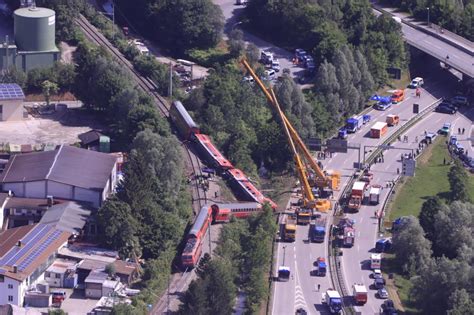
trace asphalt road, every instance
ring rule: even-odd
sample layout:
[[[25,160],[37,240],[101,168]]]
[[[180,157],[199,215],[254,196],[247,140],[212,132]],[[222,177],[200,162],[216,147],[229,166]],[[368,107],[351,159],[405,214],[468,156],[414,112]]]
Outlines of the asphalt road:
[[[282,70],[286,68],[290,70],[291,75],[294,77],[299,77],[303,75],[305,71],[304,67],[294,66],[291,60],[294,55],[293,53],[278,47],[249,33],[242,29],[244,36],[244,40],[246,44],[251,43],[255,44],[259,49],[272,52],[277,59],[279,60],[281,69]],[[225,36],[230,33],[233,29],[238,28],[240,24],[240,17],[245,7],[245,6],[235,4],[235,0],[213,0],[213,4],[219,5],[223,13],[225,20],[225,25],[224,30]],[[278,72],[281,76],[282,71]]]
[[[327,257],[327,242],[320,244],[307,242],[308,226],[298,226],[296,243],[278,243],[276,266],[283,265],[283,256],[285,256],[285,265],[291,268],[293,275],[289,282],[275,282],[272,305],[272,314],[279,315],[293,314],[297,308],[303,307],[311,314],[323,313],[327,312],[325,306],[321,305],[321,293],[331,287],[330,276],[322,277],[309,276],[314,268],[313,264],[317,257]],[[379,144],[413,116],[412,109],[412,104],[416,102],[420,104],[420,111],[427,107],[438,98],[443,96],[449,96],[450,86],[442,81],[433,82],[431,78],[425,78],[426,88],[434,93],[436,97],[423,90],[421,98],[416,99],[414,90],[407,89],[405,102],[394,105],[386,111],[371,110],[372,121],[356,133],[349,136],[348,140],[351,145],[361,144],[362,148],[360,157],[363,161],[363,146],[374,146]],[[369,270],[366,270],[366,262],[370,257],[370,250],[375,246],[377,222],[374,216],[375,207],[364,206],[357,214],[348,215],[356,220],[356,242],[353,248],[345,249],[341,265],[345,278],[346,286],[349,290],[353,283],[364,283],[368,287],[371,282],[369,278]],[[414,140],[417,135],[421,140],[425,130],[429,132],[436,132],[446,122],[451,122],[457,134],[457,128],[465,128],[467,132],[461,139],[469,149],[471,155],[473,151],[467,139],[472,131],[472,124],[471,120],[461,115],[451,115],[432,113],[407,132],[409,143],[394,144],[404,148],[418,147]],[[343,188],[354,172],[353,163],[359,160],[359,150],[350,150],[345,154],[339,153],[333,154],[332,158],[321,161],[326,169],[338,169],[342,175],[341,187]],[[384,153],[385,159],[384,163],[374,165],[374,183],[384,184],[397,176],[397,168],[401,168],[400,157],[401,151],[394,149]],[[377,121],[385,121],[387,114],[396,114],[400,116],[400,125],[396,127],[389,127],[389,132],[381,139],[371,139],[368,134],[371,126]],[[372,296],[376,291],[370,291],[369,302],[361,308],[362,314],[371,314],[379,308],[381,301]],[[384,189],[381,197],[385,199],[388,189]],[[321,292],[317,292],[317,284],[321,284]],[[339,197],[340,191],[335,194],[335,198]],[[469,117],[474,116],[472,109]]]

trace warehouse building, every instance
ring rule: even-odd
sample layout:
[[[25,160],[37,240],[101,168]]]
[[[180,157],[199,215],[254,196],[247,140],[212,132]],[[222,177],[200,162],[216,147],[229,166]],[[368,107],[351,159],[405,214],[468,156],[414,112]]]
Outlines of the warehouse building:
[[[54,62],[59,60],[60,52],[55,43],[55,12],[50,9],[33,6],[20,8],[14,11],[13,15],[14,19],[14,44],[9,41],[7,36],[0,45],[0,70],[8,69],[13,66],[26,72],[32,69],[52,66]]]
[[[109,195],[114,192],[117,180],[116,171],[117,164],[115,156],[70,146],[62,145],[57,150],[13,155],[0,176],[0,181],[3,191],[11,191],[16,197],[37,198],[55,198],[78,201],[88,202],[97,209]]]
[[[21,88],[18,84],[0,84],[0,121],[8,121],[21,120],[23,119],[25,110],[24,111],[23,103],[25,96]]]

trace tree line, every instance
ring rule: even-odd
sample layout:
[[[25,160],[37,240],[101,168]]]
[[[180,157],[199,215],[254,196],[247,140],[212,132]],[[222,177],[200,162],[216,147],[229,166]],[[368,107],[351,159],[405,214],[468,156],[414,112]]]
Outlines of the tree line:
[[[257,314],[262,306],[262,302],[269,297],[268,282],[269,267],[272,255],[271,248],[277,227],[272,209],[266,204],[262,213],[254,215],[246,220],[235,220],[222,228],[219,243],[216,249],[214,258],[205,255],[201,260],[197,269],[198,279],[191,282],[190,286],[183,299],[183,303],[178,313],[185,315],[223,314],[232,314],[238,292],[237,288],[241,288],[242,293],[239,298],[245,299],[245,314]]]
[[[438,25],[462,36],[473,42],[474,40],[474,2],[471,0],[451,0],[439,1],[429,0],[425,1],[407,0],[384,0],[383,2],[409,12],[419,19],[426,21],[428,21],[428,13],[430,22]]]
[[[451,189],[449,198],[446,202],[436,196],[428,198],[424,203],[418,219],[412,216],[406,218],[401,225],[393,232],[393,247],[397,264],[401,267],[403,275],[411,280],[413,285],[410,294],[410,300],[425,314],[447,314],[454,315],[469,314],[474,308],[474,291],[472,285],[474,278],[474,206],[471,202],[468,192],[467,173],[458,161],[451,168],[448,176]]]

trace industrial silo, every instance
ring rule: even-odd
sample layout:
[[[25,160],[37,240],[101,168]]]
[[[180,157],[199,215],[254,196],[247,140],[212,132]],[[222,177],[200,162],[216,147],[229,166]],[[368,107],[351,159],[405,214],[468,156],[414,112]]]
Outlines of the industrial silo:
[[[55,45],[55,12],[51,9],[32,6],[31,7],[21,8],[14,11],[14,37],[19,50],[22,51],[38,52],[43,51],[56,51],[57,49]]]

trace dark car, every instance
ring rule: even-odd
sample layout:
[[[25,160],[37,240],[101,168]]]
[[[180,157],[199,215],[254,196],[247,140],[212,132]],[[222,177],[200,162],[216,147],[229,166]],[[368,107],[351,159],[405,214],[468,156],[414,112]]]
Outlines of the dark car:
[[[381,314],[388,315],[397,315],[397,313],[396,309],[392,300],[388,299],[384,301],[384,302],[381,306]]]
[[[299,308],[297,309],[295,314],[298,315],[307,315],[306,309],[305,311],[303,308]]]
[[[385,281],[382,277],[380,280],[380,278],[378,279],[374,279],[374,284],[373,284],[375,288],[375,289],[379,289],[384,288],[385,282]]]
[[[440,105],[437,106],[435,110],[436,112],[450,114],[454,114],[456,113],[456,109],[449,106],[440,104]]]
[[[443,100],[439,105],[440,106],[445,106],[450,107],[456,110],[456,111],[458,110],[458,106],[454,104],[447,100]]]

